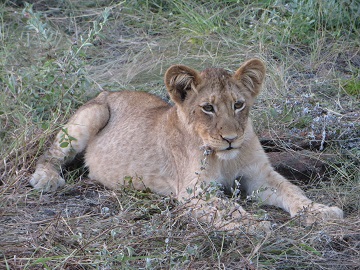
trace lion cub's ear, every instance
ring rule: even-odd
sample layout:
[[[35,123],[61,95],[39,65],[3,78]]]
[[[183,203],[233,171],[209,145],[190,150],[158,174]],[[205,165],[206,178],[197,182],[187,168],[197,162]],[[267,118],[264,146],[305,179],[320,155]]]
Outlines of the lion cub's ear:
[[[252,97],[256,97],[259,93],[261,91],[261,87],[265,77],[265,73],[266,69],[264,64],[261,60],[257,59],[251,59],[246,62],[237,70],[233,76],[235,79],[240,81],[250,92],[252,96]]]
[[[182,65],[175,65],[170,67],[167,71],[165,75],[164,81],[170,96],[172,100],[176,103],[182,103],[185,99],[189,91],[196,91],[195,87],[202,81],[198,72],[186,66]]]

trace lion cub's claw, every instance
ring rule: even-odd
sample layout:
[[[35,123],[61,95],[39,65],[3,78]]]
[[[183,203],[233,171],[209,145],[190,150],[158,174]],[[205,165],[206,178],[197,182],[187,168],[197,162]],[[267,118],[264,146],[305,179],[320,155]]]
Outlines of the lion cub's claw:
[[[65,181],[59,174],[56,170],[50,167],[47,167],[43,165],[39,165],[41,166],[38,166],[35,172],[32,176],[30,180],[30,183],[35,189],[44,191],[45,192],[54,191],[58,188],[65,185]]]

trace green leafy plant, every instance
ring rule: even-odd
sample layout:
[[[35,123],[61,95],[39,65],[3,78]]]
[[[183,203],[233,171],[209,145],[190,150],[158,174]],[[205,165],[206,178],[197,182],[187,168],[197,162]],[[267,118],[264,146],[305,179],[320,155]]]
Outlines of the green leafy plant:
[[[341,82],[342,86],[346,93],[350,95],[355,97],[359,97],[360,95],[360,79],[358,78],[353,78],[349,80],[345,80]]]
[[[59,143],[61,148],[67,148],[68,146],[72,147],[72,143],[73,141],[77,141],[77,139],[69,135],[68,132],[67,128],[61,128],[62,132]]]

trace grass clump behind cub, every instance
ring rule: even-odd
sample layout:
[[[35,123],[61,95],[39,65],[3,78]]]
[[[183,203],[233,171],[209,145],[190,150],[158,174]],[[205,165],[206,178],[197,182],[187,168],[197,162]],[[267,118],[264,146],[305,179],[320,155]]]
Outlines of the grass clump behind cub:
[[[255,98],[259,94],[265,75],[265,65],[257,58],[245,62],[233,75],[222,69],[206,69],[200,73],[188,67],[181,65],[170,66],[165,75],[165,83],[170,96],[175,105],[170,105],[156,96],[142,92],[103,92],[80,108],[59,133],[51,147],[39,160],[30,182],[34,188],[46,191],[55,190],[66,183],[59,175],[60,166],[72,158],[78,153],[85,151],[85,160],[89,170],[89,177],[112,189],[116,189],[124,183],[126,176],[133,176],[133,184],[136,189],[150,188],[154,192],[165,195],[173,195],[181,201],[189,203],[195,215],[204,220],[211,221],[219,228],[233,228],[239,225],[238,220],[250,220],[249,216],[240,205],[233,203],[229,204],[223,199],[216,197],[205,199],[201,196],[203,183],[208,184],[214,181],[227,188],[233,187],[236,179],[240,179],[240,187],[249,194],[261,190],[258,194],[259,199],[266,204],[280,207],[294,216],[306,209],[309,213],[306,218],[307,224],[319,219],[343,218],[343,211],[337,207],[330,207],[313,202],[297,187],[273,170],[263,149],[253,130],[249,112]],[[74,138],[71,142],[60,146],[65,137]],[[201,164],[206,150],[206,165]]]

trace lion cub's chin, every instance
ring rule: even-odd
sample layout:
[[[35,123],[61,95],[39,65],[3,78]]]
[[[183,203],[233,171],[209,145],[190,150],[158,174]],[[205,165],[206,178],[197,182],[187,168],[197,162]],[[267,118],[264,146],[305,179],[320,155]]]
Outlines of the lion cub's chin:
[[[232,150],[228,150],[216,151],[216,154],[219,159],[226,160],[230,160],[236,158],[239,154],[239,149],[230,149]]]

